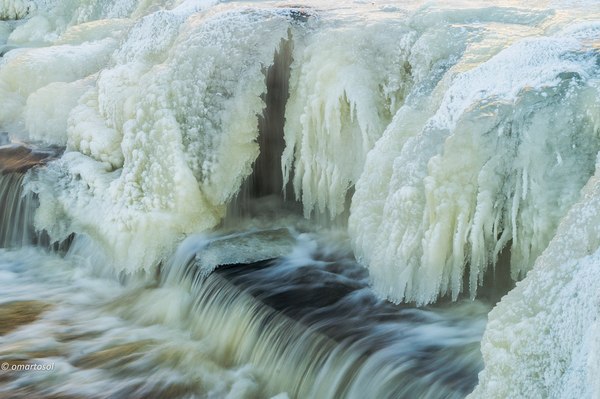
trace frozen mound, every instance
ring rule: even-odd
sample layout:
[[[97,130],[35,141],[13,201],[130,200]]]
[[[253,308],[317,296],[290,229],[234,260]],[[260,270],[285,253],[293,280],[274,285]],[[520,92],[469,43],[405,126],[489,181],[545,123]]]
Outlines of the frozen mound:
[[[463,291],[463,274],[467,274],[468,286],[473,297],[489,265],[495,265],[501,252],[510,251],[511,276],[516,280],[523,277],[554,235],[557,225],[570,206],[579,199],[579,191],[593,173],[596,154],[600,148],[596,52],[589,45],[589,40],[599,34],[598,25],[587,25],[565,31],[554,36],[521,40],[470,71],[456,74],[431,117],[410,103],[401,109],[367,158],[365,169],[356,185],[349,222],[357,254],[363,263],[369,266],[375,289],[393,301],[415,301],[420,304],[432,302],[440,295],[451,294],[454,299]]]
[[[66,141],[66,126],[69,113],[87,86],[92,83],[87,77],[96,73],[106,66],[111,54],[115,50],[117,43],[112,37],[91,42],[86,42],[76,45],[68,44],[37,48],[12,50],[4,57],[0,74],[0,95],[4,101],[0,113],[0,121],[12,131],[21,132],[28,128],[31,132],[31,138],[40,139],[49,143],[63,145]]]
[[[66,83],[54,83],[37,90],[26,102],[44,110],[49,108],[41,97],[50,98],[55,89],[63,93],[73,92],[78,102],[67,114],[66,137],[58,138],[50,132],[41,140],[66,142],[67,152],[61,160],[51,165],[48,172],[32,181],[32,186],[39,194],[41,206],[37,214],[38,227],[46,229],[54,239],[61,239],[71,232],[88,235],[103,245],[120,270],[131,271],[156,264],[183,234],[205,230],[215,225],[224,214],[226,204],[237,192],[244,178],[250,174],[259,150],[256,141],[258,134],[257,116],[264,107],[265,78],[264,71],[273,61],[274,54],[282,39],[287,38],[291,23],[289,13],[246,9],[235,11],[200,13],[194,8],[182,7],[153,13],[139,19],[111,57],[111,66],[103,69],[94,80],[69,84],[68,90],[60,89]]]
[[[600,289],[600,181],[597,171],[582,191],[581,200],[573,206],[558,228],[555,236],[544,253],[538,258],[533,269],[489,314],[489,320],[481,346],[486,368],[479,374],[479,385],[468,398],[546,397],[551,398],[596,398],[600,396],[600,298],[597,294]]]

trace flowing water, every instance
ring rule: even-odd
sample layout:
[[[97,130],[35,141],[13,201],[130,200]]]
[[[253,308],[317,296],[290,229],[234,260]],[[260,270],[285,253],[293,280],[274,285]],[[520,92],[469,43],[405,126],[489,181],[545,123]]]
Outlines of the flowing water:
[[[600,133],[600,4],[585,0],[543,0],[533,5],[514,0],[433,2],[381,0],[276,2],[270,1],[164,0],[0,0],[0,133],[0,171],[0,398],[413,398],[600,397],[600,181],[597,174]]]

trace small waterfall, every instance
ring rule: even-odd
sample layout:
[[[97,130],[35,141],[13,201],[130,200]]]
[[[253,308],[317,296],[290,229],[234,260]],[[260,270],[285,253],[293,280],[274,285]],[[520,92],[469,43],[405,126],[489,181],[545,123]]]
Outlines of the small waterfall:
[[[42,164],[56,155],[59,149],[51,149],[47,151],[36,151],[20,145],[5,145],[0,148],[0,248],[12,248],[35,244],[48,245],[47,234],[35,232],[34,223],[34,216],[39,203],[35,193],[24,190],[23,185],[29,170]]]
[[[33,222],[34,212],[37,206],[37,201],[32,193],[24,193],[22,185],[25,175],[21,173],[2,173],[0,176],[0,247],[4,248],[11,247],[21,247],[27,245],[32,244],[35,239],[35,231],[33,227]]]
[[[600,267],[600,2],[560,0],[516,7],[513,0],[436,3],[422,1],[306,1],[290,6],[265,1],[6,0],[0,3],[0,293],[0,364],[57,363],[53,373],[0,372],[0,397],[257,398],[464,398],[545,397],[600,397]],[[33,142],[67,147],[70,151],[35,149]],[[10,144],[16,135],[28,145]]]
[[[234,365],[251,364],[257,369],[272,393],[287,392],[290,398],[396,398],[403,397],[462,398],[473,389],[482,366],[478,345],[489,307],[480,302],[466,301],[451,308],[445,304],[419,309],[408,305],[398,306],[378,299],[368,286],[367,272],[358,265],[349,251],[321,245],[302,234],[291,254],[280,258],[245,264],[226,264],[231,261],[228,251],[222,252],[223,264],[213,274],[206,274],[205,257],[215,257],[214,249],[207,253],[207,241],[196,239],[198,250],[188,241],[181,247],[172,264],[163,270],[162,286],[189,287],[195,301],[189,318],[193,335],[209,337],[221,363]]]

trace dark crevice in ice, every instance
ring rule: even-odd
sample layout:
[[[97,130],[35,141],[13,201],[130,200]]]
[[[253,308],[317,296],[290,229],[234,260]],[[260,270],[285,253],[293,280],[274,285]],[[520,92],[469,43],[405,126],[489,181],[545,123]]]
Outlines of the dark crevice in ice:
[[[261,96],[265,103],[265,107],[262,114],[258,116],[258,129],[259,133],[257,140],[259,147],[259,154],[253,165],[252,174],[246,178],[237,195],[230,205],[228,211],[228,217],[229,221],[237,219],[241,217],[254,215],[257,210],[253,209],[253,200],[261,198],[271,197],[275,202],[279,202],[278,206],[295,208],[296,204],[286,199],[294,198],[291,185],[283,186],[282,155],[285,147],[284,134],[286,104],[289,96],[289,82],[291,70],[293,43],[290,32],[287,38],[282,40],[278,49],[275,53],[273,64],[264,70],[265,78],[266,92]]]

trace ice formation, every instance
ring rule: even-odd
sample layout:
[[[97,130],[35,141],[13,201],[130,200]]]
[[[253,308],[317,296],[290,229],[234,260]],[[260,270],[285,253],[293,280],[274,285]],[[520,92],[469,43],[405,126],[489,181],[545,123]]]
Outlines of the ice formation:
[[[141,18],[132,26],[126,39],[117,47],[114,38],[93,37],[86,31],[84,44],[67,44],[20,51],[5,60],[0,83],[7,105],[0,116],[4,125],[25,125],[29,137],[53,144],[67,144],[67,154],[31,185],[40,194],[41,206],[36,218],[39,228],[44,228],[57,240],[72,232],[89,235],[104,245],[120,269],[135,270],[144,265],[155,265],[181,235],[211,227],[222,217],[227,203],[236,193],[258,153],[257,136],[257,116],[265,105],[260,96],[265,90],[263,69],[272,63],[275,50],[290,28],[290,17],[283,11],[244,10],[209,14],[197,13],[198,8],[184,4],[172,10],[156,12]],[[44,126],[43,120],[55,121],[49,129]],[[64,100],[59,103],[50,100],[59,96]],[[25,83],[15,88],[13,82]],[[23,70],[23,64],[32,66]]]
[[[356,181],[361,173],[366,155],[380,136],[401,103],[410,82],[405,66],[409,48],[414,36],[406,27],[395,25],[382,24],[369,27],[332,27],[309,37],[302,45],[302,51],[296,51],[287,110],[285,131],[286,149],[283,156],[285,182],[292,179],[296,195],[303,202],[305,215],[310,216],[314,210],[334,217],[344,211],[347,191]]]
[[[593,172],[594,159],[599,148],[596,55],[583,42],[597,34],[597,26],[583,26],[548,38],[525,39],[504,50],[477,67],[456,76],[432,116],[415,127],[403,120],[415,107],[401,110],[368,157],[365,169],[356,187],[350,222],[358,255],[370,268],[375,287],[393,301],[407,300],[425,304],[448,292],[455,299],[463,289],[463,274],[468,266],[470,291],[474,295],[488,265],[495,264],[501,251],[508,248],[511,252],[511,270],[514,279],[524,276],[553,236],[558,222],[579,196],[579,191]]]
[[[470,397],[476,398],[531,397],[593,398],[600,396],[600,348],[599,335],[600,299],[597,294],[600,289],[600,182],[597,170],[582,191],[581,200],[571,209],[558,228],[555,236],[544,253],[538,258],[532,271],[490,312],[488,326],[481,345],[487,368],[480,374],[480,384]]]
[[[321,17],[318,12],[275,8],[231,8],[212,1],[175,2],[157,10],[151,3],[121,2],[38,2],[26,20],[12,28],[7,44],[32,42],[41,47],[8,51],[0,69],[0,93],[3,99],[0,124],[28,139],[67,146],[67,154],[31,183],[42,199],[36,222],[58,240],[73,232],[91,235],[118,259],[128,259],[119,269],[135,270],[142,265],[154,264],[184,235],[217,225],[259,154],[257,117],[264,109],[265,73],[283,39],[293,43],[290,86],[285,116],[283,167],[284,185],[290,181],[307,217],[316,212],[334,218],[349,210],[349,226],[358,258],[370,268],[375,288],[390,299],[428,303],[449,292],[454,298],[465,289],[462,277],[468,264],[470,292],[474,295],[487,267],[494,264],[500,252],[510,246],[514,279],[522,277],[548,243],[560,218],[577,198],[578,190],[592,173],[591,162],[597,148],[593,81],[594,57],[585,43],[596,32],[593,24],[521,40],[478,29],[467,31],[460,24],[484,16],[487,23],[510,24],[530,37],[533,26],[547,19],[550,13],[496,8],[433,11],[423,8],[400,21],[385,17],[376,23]],[[573,113],[578,106],[587,110],[583,113]]]
[[[35,4],[33,1],[13,0],[3,0],[0,3],[0,20],[6,20],[19,19],[23,18],[35,9]]]

